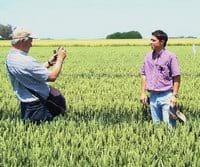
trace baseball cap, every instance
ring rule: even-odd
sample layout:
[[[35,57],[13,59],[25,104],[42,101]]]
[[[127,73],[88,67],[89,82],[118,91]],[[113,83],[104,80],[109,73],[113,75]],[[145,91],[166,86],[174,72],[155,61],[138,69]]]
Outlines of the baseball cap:
[[[174,105],[176,106],[170,106],[170,114],[171,116],[175,116],[179,121],[185,123],[186,122],[186,118],[184,114],[180,111],[180,109],[178,105]]]
[[[12,38],[13,39],[23,39],[28,37],[29,38],[36,39],[37,37],[31,32],[23,28],[17,28],[13,31]]]

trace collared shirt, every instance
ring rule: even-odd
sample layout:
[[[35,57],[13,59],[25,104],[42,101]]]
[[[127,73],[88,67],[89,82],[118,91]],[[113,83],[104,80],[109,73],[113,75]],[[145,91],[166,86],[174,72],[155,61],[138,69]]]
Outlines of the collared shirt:
[[[176,76],[180,75],[180,71],[178,61],[176,55],[166,50],[162,50],[159,54],[155,54],[154,52],[151,52],[146,55],[144,63],[141,69],[141,75],[145,75],[147,84],[146,87],[147,90],[152,91],[165,91],[172,90],[173,88],[173,77]]]
[[[13,89],[18,99],[22,102],[32,102],[38,100],[38,98],[33,95],[28,89],[30,89],[36,92],[45,99],[49,96],[49,93],[50,89],[46,81],[47,81],[49,75],[49,71],[43,65],[39,64],[36,60],[29,56],[25,52],[15,49],[11,49],[7,57],[6,63],[7,65],[9,75]]]

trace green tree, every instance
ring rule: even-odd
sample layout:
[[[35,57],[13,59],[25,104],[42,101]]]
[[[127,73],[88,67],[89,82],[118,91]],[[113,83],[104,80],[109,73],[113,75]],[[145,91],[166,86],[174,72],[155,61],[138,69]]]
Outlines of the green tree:
[[[13,27],[10,25],[9,24],[7,25],[0,24],[0,37],[1,35],[2,39],[9,40],[11,39],[11,35],[13,31]]]
[[[106,37],[106,39],[141,39],[142,38],[142,34],[141,36],[140,32],[136,31],[130,31],[128,32],[121,32],[123,33],[118,32],[111,34]]]

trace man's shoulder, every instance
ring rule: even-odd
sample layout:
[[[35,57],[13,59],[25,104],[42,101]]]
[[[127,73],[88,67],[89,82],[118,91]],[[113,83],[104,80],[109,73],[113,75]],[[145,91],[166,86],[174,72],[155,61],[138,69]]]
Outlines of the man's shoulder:
[[[150,51],[146,53],[146,57],[151,56],[152,56],[153,51]]]
[[[14,70],[14,69],[18,71],[26,71],[31,69],[34,64],[34,60],[35,61],[32,57],[25,55],[27,56],[21,55],[16,55],[8,54],[6,61],[6,63],[10,70]]]
[[[148,52],[147,52],[144,59],[145,61],[151,58],[152,58],[152,53],[154,52],[150,51]]]
[[[145,58],[151,57],[153,52],[154,51],[150,51],[145,54]]]
[[[165,54],[171,58],[176,57],[176,54],[168,50],[165,50]]]
[[[7,57],[7,61],[10,62],[16,62],[20,63],[24,65],[28,64],[36,60],[32,57],[27,55],[15,54],[8,54]]]

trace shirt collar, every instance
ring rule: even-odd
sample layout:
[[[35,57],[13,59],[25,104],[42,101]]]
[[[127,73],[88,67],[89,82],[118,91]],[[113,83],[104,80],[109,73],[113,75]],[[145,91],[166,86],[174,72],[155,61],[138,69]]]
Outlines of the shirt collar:
[[[161,57],[162,53],[166,50],[164,49],[163,49],[158,53],[157,54],[154,50],[152,53],[152,58],[155,59]]]
[[[27,56],[28,53],[21,50],[15,48],[11,48],[10,53],[19,54],[26,56]]]

